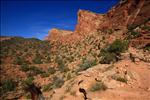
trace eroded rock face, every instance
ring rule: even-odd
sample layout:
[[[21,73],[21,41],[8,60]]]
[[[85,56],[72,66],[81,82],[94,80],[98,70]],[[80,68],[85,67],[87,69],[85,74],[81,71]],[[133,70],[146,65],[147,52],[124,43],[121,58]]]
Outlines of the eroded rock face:
[[[97,14],[92,12],[83,10],[79,10],[78,15],[78,22],[76,26],[75,33],[84,34],[85,34],[95,31],[100,28],[101,24],[103,24],[103,23],[105,20],[105,15],[101,14]]]
[[[123,27],[126,27],[131,25],[135,25],[135,26],[140,24],[142,23],[149,18],[150,14],[148,10],[150,9],[150,1],[148,0],[122,0],[125,2],[121,2],[110,10],[109,12],[108,10],[107,17],[108,15],[108,19],[107,21],[111,24],[112,28],[119,28],[119,29]]]
[[[53,29],[49,31],[48,36],[44,39],[47,40],[56,41],[57,40],[64,37],[65,36],[70,34],[74,32],[66,30],[62,30],[54,28]]]
[[[109,29],[125,29],[129,26],[134,25],[134,26],[138,25],[142,23],[149,18],[150,14],[148,10],[150,10],[150,1],[148,0],[124,0],[124,2],[120,2],[119,4],[115,6],[105,14],[97,14],[89,11],[79,10],[78,15],[78,23],[77,23],[75,32],[77,33],[86,34],[97,30],[101,30],[103,31]]]
[[[136,26],[142,24],[147,20],[149,19],[150,13],[149,14],[150,6],[150,0],[121,0],[121,2],[119,3],[110,10],[105,14],[99,14],[88,11],[83,10],[79,10],[78,15],[78,22],[77,24],[74,32],[65,30],[51,29],[53,30],[49,31],[49,35],[47,36],[45,40],[51,41],[55,41],[59,40],[59,42],[67,42],[68,44],[68,41],[80,40],[80,37],[85,37],[85,35],[99,31],[99,30],[105,33],[106,34],[109,29],[113,30],[113,31],[117,32],[117,30],[122,30],[121,34],[116,35],[119,37],[122,37],[123,33],[126,33],[128,27],[132,26]],[[138,41],[140,40],[136,39],[133,44],[138,43],[140,42]],[[146,34],[143,32],[142,32],[141,34]],[[144,39],[145,42],[145,37],[141,39]],[[142,35],[144,36],[146,35]],[[149,41],[148,42],[149,44]]]

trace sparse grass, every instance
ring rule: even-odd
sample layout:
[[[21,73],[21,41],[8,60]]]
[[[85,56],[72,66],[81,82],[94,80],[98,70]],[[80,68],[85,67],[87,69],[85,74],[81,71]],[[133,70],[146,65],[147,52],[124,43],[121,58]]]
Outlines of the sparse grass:
[[[76,96],[76,91],[72,91],[71,90],[70,95],[75,96]]]
[[[102,90],[103,91],[107,89],[107,86],[102,82],[97,82],[90,88],[90,92],[91,90],[93,92]]]
[[[74,83],[75,82],[70,82],[66,87],[65,92],[70,92]]]
[[[54,77],[53,78],[53,83],[55,88],[62,88],[60,87],[64,84],[64,80],[62,78]]]
[[[45,72],[41,69],[35,66],[30,66],[30,71],[34,71],[32,72],[35,73],[37,76],[37,74],[41,74]]]
[[[65,91],[66,93],[71,91],[72,85],[71,87],[70,85],[66,87]]]
[[[71,73],[68,73],[67,76],[67,80],[70,80],[72,77]]]
[[[114,68],[114,65],[111,65],[107,67],[104,71],[106,71],[110,70]]]
[[[119,76],[115,75],[111,77],[113,78],[113,79],[117,81],[124,82],[122,83],[127,83],[128,80],[124,77],[122,77],[118,75]]]

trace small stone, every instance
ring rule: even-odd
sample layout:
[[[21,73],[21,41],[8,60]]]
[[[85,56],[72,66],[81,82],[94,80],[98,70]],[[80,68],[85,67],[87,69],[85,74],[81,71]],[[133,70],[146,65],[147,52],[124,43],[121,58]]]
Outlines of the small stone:
[[[135,62],[140,62],[140,59],[139,58],[135,58]]]
[[[125,63],[125,67],[128,67],[130,65],[126,64]]]

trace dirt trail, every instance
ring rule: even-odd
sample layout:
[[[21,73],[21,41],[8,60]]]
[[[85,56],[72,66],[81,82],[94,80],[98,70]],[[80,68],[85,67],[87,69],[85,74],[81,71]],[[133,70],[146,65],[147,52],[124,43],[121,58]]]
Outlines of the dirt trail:
[[[127,70],[134,72],[136,77],[137,78],[135,82],[129,86],[130,85],[126,85],[122,87],[116,89],[108,90],[104,92],[100,92],[92,94],[91,96],[94,97],[99,97],[102,99],[96,99],[99,100],[150,100],[150,67],[148,63],[142,62],[134,63],[128,60],[123,60],[125,61],[122,61],[117,64],[118,66],[122,66],[127,65]]]

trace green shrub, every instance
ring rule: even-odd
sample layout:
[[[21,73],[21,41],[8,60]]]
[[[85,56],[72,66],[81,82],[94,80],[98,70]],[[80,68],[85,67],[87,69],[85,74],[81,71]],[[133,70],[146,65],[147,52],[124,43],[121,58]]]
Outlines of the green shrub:
[[[36,54],[35,58],[33,60],[34,63],[37,64],[41,64],[42,62],[42,58],[40,54]]]
[[[113,30],[111,29],[109,29],[105,31],[109,34],[112,34],[113,32]]]
[[[127,79],[125,78],[119,77],[115,80],[122,82],[127,83]]]
[[[9,91],[13,91],[16,87],[16,85],[14,81],[8,79],[8,80],[3,81],[2,84],[2,88],[1,92],[4,93]]]
[[[14,64],[20,65],[29,63],[30,62],[26,61],[24,57],[16,57],[14,61]]]
[[[145,50],[150,51],[150,44],[149,44],[145,46],[144,49]]]
[[[33,83],[34,77],[28,77],[27,79],[23,81],[24,86],[25,85],[29,85]]]
[[[3,56],[3,62],[6,58],[7,57],[11,57],[14,62],[13,63],[14,64],[20,65],[28,63],[31,63],[26,59],[29,57],[33,58],[35,63],[40,64],[38,63],[42,63],[42,61],[46,61],[46,56],[49,54],[50,54],[50,46],[48,42],[43,41],[33,38],[35,39],[31,38],[24,38],[18,37],[14,37],[8,40],[2,41],[1,42],[1,46],[0,50],[2,51],[2,55],[0,56]],[[10,60],[9,62],[6,63],[12,63]],[[37,54],[34,56],[35,52]],[[39,52],[37,53],[36,52],[37,50]],[[48,61],[49,59],[49,58],[47,59]],[[45,58],[41,58],[44,57],[45,57]],[[43,55],[40,55],[41,54]]]
[[[112,62],[116,62],[117,60],[116,54],[114,53],[107,52],[103,52],[103,54],[101,54],[101,58],[100,63],[103,64],[110,64]]]
[[[50,74],[48,73],[42,73],[41,76],[42,78],[49,77]]]
[[[102,82],[97,82],[91,87],[90,91],[94,92],[97,91],[102,90],[106,90],[107,88],[107,86]]]
[[[127,27],[129,31],[130,31],[136,28],[136,26],[134,25],[130,25]]]
[[[83,59],[81,65],[80,63],[78,71],[82,71],[87,69],[97,64],[97,61],[95,60],[89,60]]]
[[[31,100],[31,94],[29,93],[27,94],[26,95],[26,99],[29,100],[30,99]]]
[[[21,70],[26,72],[29,71],[30,68],[29,67],[27,64],[23,64],[22,66],[21,64]]]
[[[61,72],[66,72],[70,70],[65,66],[65,65],[62,59],[60,58],[56,58],[56,61],[58,65],[58,67]]]
[[[128,49],[128,41],[118,40],[114,41],[113,43],[102,49],[101,48],[100,57],[101,55],[100,63],[105,64],[111,64],[109,63],[114,62],[118,61],[118,57],[119,57],[121,52],[123,52]]]
[[[135,31],[131,31],[131,36],[134,38],[139,36],[141,34],[139,32]]]
[[[71,73],[68,73],[67,76],[67,80],[70,80],[72,78]]]
[[[53,68],[51,67],[50,67],[48,69],[48,73],[53,74],[57,71]]]
[[[41,74],[45,72],[43,70],[39,68],[34,66],[30,66],[30,71],[33,71],[36,75],[39,74]]]
[[[145,25],[141,28],[144,30],[146,30],[150,31],[150,26]]]
[[[48,91],[52,89],[52,83],[48,83],[50,84],[44,85],[43,89],[44,93],[46,91]]]
[[[41,58],[34,58],[33,61],[35,64],[41,64],[42,63]]]
[[[109,52],[114,53],[120,53],[125,51],[126,49],[127,51],[128,45],[128,41],[124,40],[115,40],[113,43],[108,46],[106,50]]]
[[[49,55],[46,59],[46,63],[47,63],[51,62],[51,57]]]

